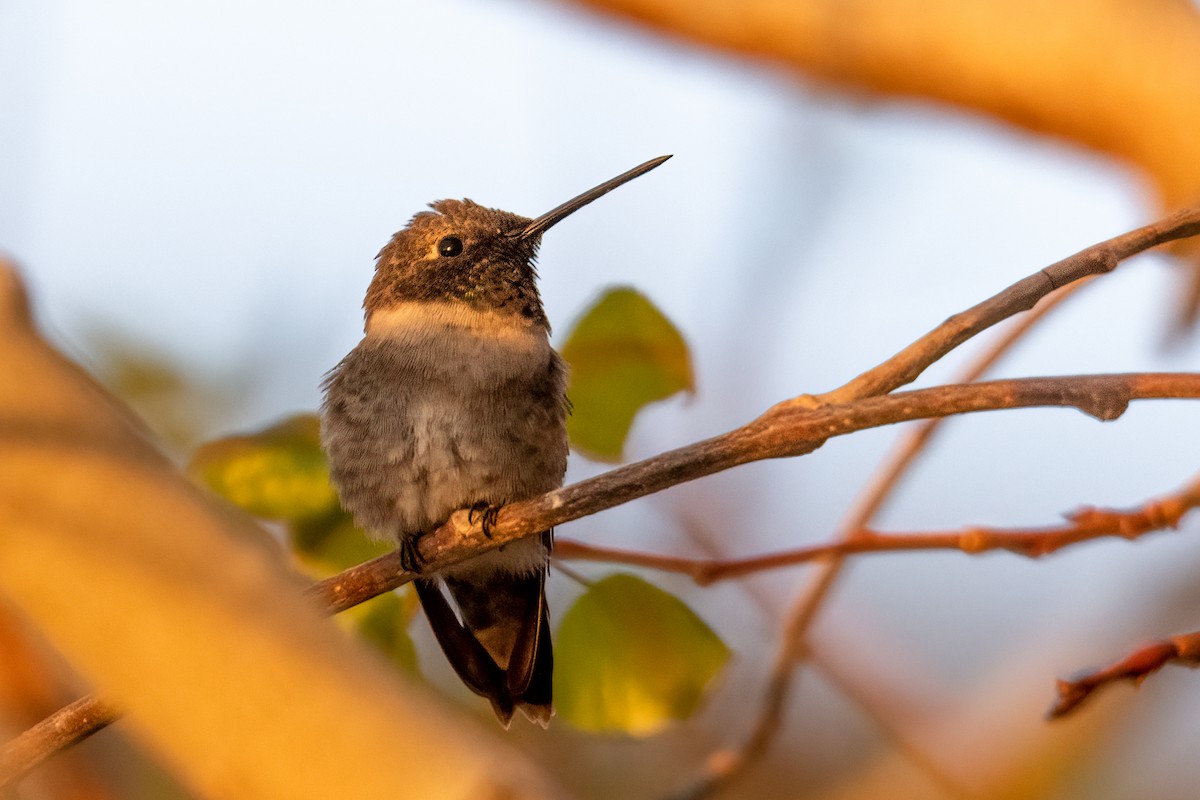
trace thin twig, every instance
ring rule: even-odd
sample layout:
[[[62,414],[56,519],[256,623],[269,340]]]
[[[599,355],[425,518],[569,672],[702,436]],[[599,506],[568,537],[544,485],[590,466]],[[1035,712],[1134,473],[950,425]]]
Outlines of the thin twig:
[[[53,754],[77,744],[118,719],[120,715],[116,708],[99,696],[92,694],[76,700],[28,729],[6,744],[0,752],[0,786],[7,784],[7,778],[22,775]]]
[[[1058,680],[1057,685],[1058,699],[1046,715],[1051,719],[1061,718],[1073,712],[1097,690],[1122,680],[1129,680],[1139,685],[1145,678],[1170,662],[1191,667],[1200,666],[1200,632],[1192,632],[1157,641],[1142,647],[1107,667],[1086,673],[1072,680]]]
[[[1035,560],[1069,546],[1105,537],[1116,537],[1133,540],[1152,532],[1177,528],[1184,514],[1200,505],[1200,475],[1178,492],[1132,509],[1123,510],[1086,507],[1066,515],[1068,525],[1010,528],[973,527],[950,531],[882,533],[869,528],[861,528],[851,536],[830,542],[741,559],[693,558],[670,556],[598,546],[560,537],[556,544],[556,558],[625,564],[685,575],[701,586],[743,577],[762,571],[790,567],[833,556],[841,557],[856,554],[954,550],[973,556],[1002,549]]]
[[[1085,249],[1013,284],[1003,291],[967,310],[952,316],[936,328],[876,367],[860,375],[843,386],[816,399],[825,402],[844,402],[850,399],[885,394],[916,379],[927,367],[973,336],[1018,313],[1033,308],[1036,303],[1051,292],[1086,277],[1110,272],[1122,261],[1164,243],[1200,234],[1200,207],[1179,211],[1151,224]]]
[[[869,524],[893,495],[901,479],[948,418],[933,418],[912,427],[896,446],[868,482],[842,526],[843,537]],[[1090,276],[1062,288],[1046,296],[1027,313],[1015,318],[1003,328],[1000,335],[965,369],[956,382],[962,384],[971,384],[980,380],[1022,339],[1050,313],[1093,281],[1096,276]]]

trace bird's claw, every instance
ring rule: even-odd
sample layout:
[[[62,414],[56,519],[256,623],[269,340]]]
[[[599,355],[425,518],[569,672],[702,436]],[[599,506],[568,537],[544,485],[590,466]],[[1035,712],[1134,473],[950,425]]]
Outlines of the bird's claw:
[[[500,508],[485,501],[480,501],[470,506],[468,520],[472,525],[479,521],[483,535],[488,539],[492,539],[491,527],[495,524]]]
[[[401,564],[404,571],[420,574],[426,562],[419,549],[420,540],[426,535],[422,533],[414,536],[407,536],[401,540],[399,548]]]

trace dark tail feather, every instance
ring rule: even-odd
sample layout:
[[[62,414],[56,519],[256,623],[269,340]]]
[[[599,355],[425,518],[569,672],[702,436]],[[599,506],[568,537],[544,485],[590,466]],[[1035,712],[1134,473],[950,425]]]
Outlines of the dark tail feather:
[[[543,727],[547,727],[554,712],[552,702],[553,652],[550,636],[549,618],[543,596],[539,628],[539,640],[532,668],[527,684],[522,692],[514,694],[514,701],[526,716]]]
[[[545,726],[552,715],[552,684],[553,658],[548,616],[544,593],[545,569],[527,576],[516,576],[499,571],[488,576],[469,580],[446,578],[446,586],[465,624],[461,623],[435,582],[418,581],[418,594],[440,645],[463,682],[476,693],[489,698],[501,722],[507,725],[516,706],[531,719]]]
[[[459,621],[447,601],[436,581],[418,579],[414,581],[420,601],[439,644],[462,681],[474,692],[491,700],[495,712],[503,725],[508,726],[513,712],[513,702],[505,684],[505,676],[480,643]]]
[[[507,688],[515,703],[529,719],[546,727],[553,713],[552,694],[553,652],[550,635],[548,611],[544,593],[545,569],[536,574],[536,605],[527,609],[523,617],[524,622],[513,645],[506,677]],[[535,596],[531,585],[525,595],[531,599]]]

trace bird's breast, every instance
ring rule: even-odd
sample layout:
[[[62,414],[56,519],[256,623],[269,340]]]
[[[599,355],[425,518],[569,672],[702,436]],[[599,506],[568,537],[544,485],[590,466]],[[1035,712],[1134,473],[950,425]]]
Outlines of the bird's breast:
[[[561,485],[567,458],[565,423],[565,366],[550,346],[545,328],[491,314],[416,304],[372,313],[365,339],[328,377],[322,437],[330,459],[331,475],[345,505],[364,528],[396,537],[418,532],[445,519],[450,512],[477,502],[499,503],[533,496]]]
[[[548,330],[518,314],[476,309],[460,302],[405,302],[374,311],[368,317],[366,341],[393,348],[406,361],[428,373],[453,373],[468,381],[484,385],[519,377],[542,369],[551,355]]]

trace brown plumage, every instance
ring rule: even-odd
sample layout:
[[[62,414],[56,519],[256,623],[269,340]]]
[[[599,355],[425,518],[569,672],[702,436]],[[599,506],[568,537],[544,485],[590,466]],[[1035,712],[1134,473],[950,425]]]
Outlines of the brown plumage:
[[[566,366],[549,344],[550,329],[537,288],[534,262],[541,235],[547,228],[600,195],[662,163],[665,158],[646,163],[533,220],[463,200],[442,200],[418,215],[382,249],[365,301],[366,337],[326,376],[321,435],[341,502],[363,529],[399,544],[409,569],[421,568],[416,542],[462,507],[490,508],[539,495],[561,486],[567,464]],[[553,659],[544,586],[552,539],[550,531],[505,545],[416,581],[418,595],[441,648],[466,686],[488,699],[506,727],[516,708],[544,726],[552,714]]]

